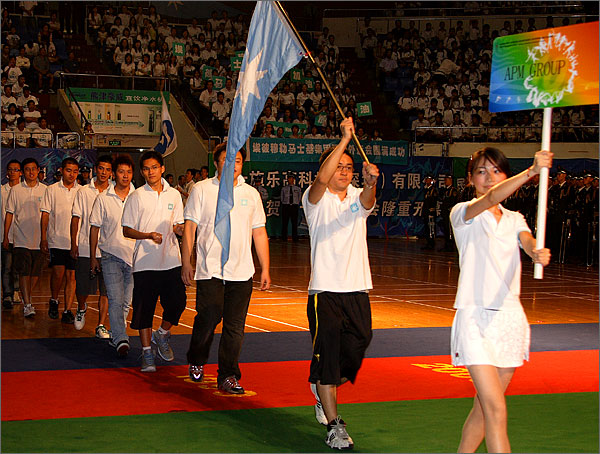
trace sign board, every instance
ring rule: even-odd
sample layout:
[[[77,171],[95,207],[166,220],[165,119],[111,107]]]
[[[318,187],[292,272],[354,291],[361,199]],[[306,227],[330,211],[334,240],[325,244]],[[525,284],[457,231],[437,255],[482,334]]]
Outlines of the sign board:
[[[371,102],[362,102],[364,103],[359,103],[356,105],[358,117],[367,116],[373,115],[372,106],[371,107]]]
[[[243,59],[242,57],[230,57],[230,63],[232,71],[236,72],[239,71],[240,71],[242,65]]]
[[[73,109],[79,120],[83,121],[80,110],[74,101],[77,101],[87,121],[91,123],[95,133],[104,134],[124,134],[158,136],[161,131],[162,100],[161,93],[157,91],[130,90],[126,91],[120,90],[72,87],[67,93]],[[167,102],[169,102],[169,92],[163,92]]]
[[[498,112],[593,104],[598,104],[599,94],[598,76],[599,66],[598,21],[570,26],[560,27],[501,37],[494,39],[489,104],[490,112]]]
[[[181,57],[185,56],[186,52],[186,45],[185,43],[177,42],[173,42],[172,49],[172,53],[174,56]]]

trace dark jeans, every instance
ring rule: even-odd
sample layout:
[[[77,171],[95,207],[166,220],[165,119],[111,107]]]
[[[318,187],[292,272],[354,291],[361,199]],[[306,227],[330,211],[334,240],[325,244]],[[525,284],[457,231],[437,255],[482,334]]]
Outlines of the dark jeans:
[[[282,214],[282,230],[281,236],[282,240],[287,240],[288,234],[288,222],[291,218],[292,230],[292,239],[297,242],[298,236],[297,230],[298,224],[298,219],[299,205],[287,204],[281,204]]]
[[[218,354],[218,375],[217,380],[219,384],[232,375],[241,380],[241,372],[239,368],[239,360],[244,334],[245,321],[252,291],[252,279],[245,281],[224,281],[220,279],[213,278],[209,280],[197,280],[196,311],[192,335],[187,357],[189,363],[200,366],[207,363],[215,329],[222,319],[223,325]]]
[[[18,284],[18,280],[14,273],[12,268],[13,254],[13,245],[9,244],[8,250],[2,249],[1,253],[1,257],[2,287],[2,292],[3,298],[8,297],[12,298],[13,294],[15,290],[15,283]]]

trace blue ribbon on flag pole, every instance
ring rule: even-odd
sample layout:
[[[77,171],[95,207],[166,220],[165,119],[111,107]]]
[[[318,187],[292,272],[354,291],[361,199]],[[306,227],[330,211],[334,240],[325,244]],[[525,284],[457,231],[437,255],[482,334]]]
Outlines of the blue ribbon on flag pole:
[[[162,117],[161,134],[160,139],[154,149],[163,155],[163,157],[173,153],[177,147],[177,139],[164,94],[162,97],[162,108],[161,119]]]
[[[233,105],[226,151],[226,159],[220,180],[215,221],[215,234],[222,246],[221,263],[223,269],[229,257],[229,247],[231,228],[229,215],[234,204],[233,193],[234,183],[233,179],[236,155],[244,145],[264,107],[267,97],[286,72],[298,63],[304,54],[303,47],[284,17],[272,1],[258,1],[252,17],[248,35],[248,40],[241,68]]]

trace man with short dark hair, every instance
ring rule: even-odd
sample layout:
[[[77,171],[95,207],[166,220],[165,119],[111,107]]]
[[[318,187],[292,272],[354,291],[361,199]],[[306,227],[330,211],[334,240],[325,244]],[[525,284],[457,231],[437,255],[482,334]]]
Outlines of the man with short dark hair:
[[[191,341],[187,356],[189,364],[189,377],[196,382],[202,381],[216,326],[223,320],[223,328],[219,348],[217,384],[220,390],[233,394],[244,394],[244,390],[238,381],[241,377],[239,360],[244,334],[245,321],[252,291],[252,278],[255,272],[251,247],[253,242],[261,266],[260,289],[267,290],[270,286],[268,238],[265,227],[266,219],[261,199],[257,191],[246,183],[241,175],[245,154],[244,150],[237,151],[234,170],[233,207],[230,213],[231,233],[229,260],[222,267],[221,262],[222,247],[214,232],[214,224],[220,181],[226,157],[226,142],[216,147],[213,154],[218,176],[198,182],[192,190],[184,214],[185,222],[182,246],[182,279],[186,286],[196,280],[196,312]],[[191,264],[191,256],[195,237],[197,240],[197,258],[195,271]]]
[[[70,231],[71,237],[71,257],[76,260],[75,278],[76,282],[76,295],[78,306],[74,322],[75,329],[80,331],[84,327],[87,308],[87,300],[90,295],[95,295],[99,287],[100,293],[98,304],[98,324],[95,330],[96,337],[102,339],[110,339],[110,334],[105,325],[108,312],[108,303],[106,289],[102,275],[95,272],[91,266],[90,243],[90,212],[97,196],[107,190],[110,185],[110,178],[112,174],[112,159],[110,155],[104,155],[99,157],[95,165],[96,175],[88,185],[83,186],[77,194],[73,205]],[[96,254],[96,258],[100,258],[100,254]]]
[[[130,349],[129,340],[126,330],[126,321],[131,304],[133,288],[132,266],[135,241],[124,237],[121,222],[124,204],[135,190],[131,182],[133,175],[133,162],[129,156],[125,154],[117,157],[113,162],[112,167],[115,185],[111,185],[95,199],[90,216],[90,269],[97,273],[100,269],[100,263],[96,258],[96,247],[100,249],[102,257],[102,264],[101,271],[104,278],[108,300],[108,307],[111,330],[111,339],[110,344],[116,348],[117,356],[126,357]]]
[[[166,361],[173,361],[174,355],[169,343],[170,328],[177,325],[186,304],[185,286],[181,280],[181,258],[177,236],[183,234],[183,205],[179,193],[168,185],[162,177],[165,171],[163,156],[154,150],[143,153],[140,164],[146,184],[135,191],[129,196],[125,204],[121,222],[124,237],[136,240],[133,258],[133,276],[134,284],[132,301],[133,313],[131,328],[139,330],[143,352],[141,372],[156,372],[156,367],[151,348],[151,342],[156,344],[159,356]],[[161,325],[158,330],[152,332],[152,327],[155,309],[159,296],[163,312]]]
[[[347,151],[354,129],[352,118],[345,118],[340,125],[343,135],[338,145],[326,151],[321,157],[319,170],[314,181],[304,193],[302,201],[305,210],[311,243],[311,273],[307,311],[313,349],[309,380],[311,389],[316,399],[315,414],[317,421],[327,427],[326,444],[335,449],[353,449],[353,442],[346,430],[346,424],[337,413],[337,388],[348,381],[354,382],[372,337],[370,304],[368,294],[372,286],[366,238],[366,220],[375,206],[376,184],[380,172],[375,165],[363,163],[362,173],[364,186],[361,190],[351,185],[354,167],[353,159]]]
[[[67,157],[62,162],[60,170],[62,176],[59,181],[47,187],[44,197],[40,206],[41,216],[41,235],[40,248],[43,253],[50,253],[50,265],[52,269],[51,282],[51,297],[49,301],[49,307],[48,314],[50,318],[57,319],[59,315],[58,309],[59,305],[58,297],[65,275],[66,279],[64,291],[64,309],[61,320],[63,323],[72,324],[75,318],[71,310],[74,301],[75,291],[75,261],[70,254],[71,244],[70,231],[72,207],[77,193],[81,187],[77,182],[77,177],[79,170],[79,164],[73,157]]]
[[[12,264],[13,254],[14,230],[12,226],[8,233],[8,243],[3,245],[1,254],[2,264],[2,307],[5,309],[11,309],[13,306],[13,296],[15,292],[15,284],[14,273]],[[2,229],[4,229],[8,198],[12,187],[20,184],[21,170],[21,164],[18,160],[14,159],[9,161],[6,167],[8,182],[1,187],[2,215]]]
[[[31,301],[31,293],[41,276],[44,257],[40,250],[40,206],[45,194],[47,187],[38,181],[39,166],[35,158],[27,158],[21,163],[24,175],[24,181],[11,189],[7,203],[7,209],[4,229],[3,248],[7,247],[9,243],[9,232],[14,222],[14,270],[19,276],[20,289],[24,305],[24,317],[30,317],[36,314]]]

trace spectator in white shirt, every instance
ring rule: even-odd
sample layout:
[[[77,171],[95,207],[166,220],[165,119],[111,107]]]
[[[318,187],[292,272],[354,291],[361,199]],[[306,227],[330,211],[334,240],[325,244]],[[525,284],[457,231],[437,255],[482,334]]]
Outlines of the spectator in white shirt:
[[[26,129],[37,129],[39,126],[38,122],[41,116],[41,114],[36,108],[35,102],[32,100],[27,101],[27,109],[23,113],[23,117],[26,122]]]
[[[39,127],[34,130],[34,134],[32,136],[33,141],[36,147],[47,148],[51,147],[52,143],[52,132],[47,126],[47,120],[42,117],[39,121]]]

